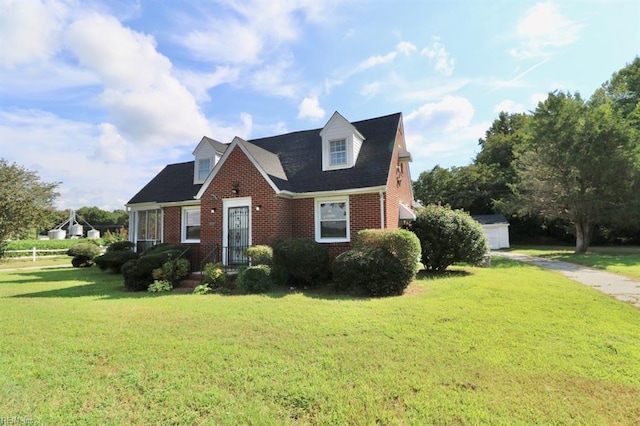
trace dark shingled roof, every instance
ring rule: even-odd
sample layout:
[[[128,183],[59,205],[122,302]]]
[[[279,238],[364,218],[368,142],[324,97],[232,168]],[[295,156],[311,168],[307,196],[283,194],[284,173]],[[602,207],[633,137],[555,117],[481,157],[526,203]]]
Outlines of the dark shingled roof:
[[[498,224],[508,224],[508,221],[503,214],[490,214],[488,215],[473,215],[472,218],[478,222],[483,225]]]
[[[301,131],[270,137],[249,140],[244,145],[280,190],[299,193],[354,189],[381,186],[386,185],[397,131],[400,123],[401,112],[389,115],[351,123],[365,137],[355,167],[340,170],[322,171],[322,140],[319,129]],[[192,200],[202,185],[193,185],[193,172],[194,162],[168,165],[127,204],[150,202],[167,202]],[[282,177],[282,171],[287,175]]]
[[[146,185],[127,203],[134,204],[149,202],[156,202],[160,203],[175,202],[193,200],[202,185],[200,184],[193,184],[194,178],[194,161],[168,165]]]

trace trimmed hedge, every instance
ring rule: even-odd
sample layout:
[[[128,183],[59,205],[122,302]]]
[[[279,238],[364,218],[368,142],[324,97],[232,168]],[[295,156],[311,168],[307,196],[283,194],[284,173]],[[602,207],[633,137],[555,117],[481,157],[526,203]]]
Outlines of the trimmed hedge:
[[[419,268],[421,256],[421,247],[420,242],[416,235],[412,232],[404,229],[368,229],[358,232],[354,244],[355,248],[366,247],[379,247],[388,251],[392,254],[400,261],[403,266],[402,280],[407,283],[405,287],[412,282]]]
[[[382,247],[360,247],[345,252],[337,256],[333,263],[333,286],[338,292],[357,293],[363,293],[370,296],[379,297],[401,295],[408,284],[404,276],[404,267],[398,258]]]
[[[274,280],[280,284],[286,284],[301,285],[311,287],[316,286],[327,279],[328,275],[329,256],[327,247],[320,244],[310,239],[290,239],[282,242],[273,249]]]
[[[256,245],[246,249],[246,254],[250,257],[252,266],[263,265],[272,266],[273,262],[273,250],[270,246],[264,245]]]
[[[82,243],[74,245],[67,250],[67,255],[73,257],[72,262],[73,267],[91,267],[94,263],[94,258],[99,255],[101,251],[100,247],[95,244],[89,243]]]
[[[108,252],[129,251],[131,251],[134,247],[135,249],[135,243],[134,243],[130,241],[116,241],[109,245],[106,250]]]
[[[266,265],[257,265],[244,268],[240,271],[236,281],[236,285],[241,292],[247,294],[255,294],[264,293],[272,289],[273,283],[271,276],[271,268]]]
[[[123,274],[125,287],[129,290],[134,291],[146,291],[149,285],[154,281],[153,274],[154,269],[162,268],[164,263],[172,259],[176,259],[184,251],[184,247],[175,244],[163,243],[145,250],[137,259],[130,260],[122,265],[121,272]]]
[[[138,254],[131,251],[111,251],[107,250],[103,255],[96,257],[94,261],[99,268],[103,271],[109,270],[114,273],[120,273],[122,267],[127,261],[139,258],[138,257]]]
[[[471,218],[469,214],[461,210],[453,210],[449,207],[430,205],[418,211],[416,220],[409,225],[408,229],[414,232],[420,241],[422,249],[421,260],[426,270],[434,272],[441,272],[454,263],[461,262],[472,264],[477,264],[481,263],[489,251],[488,241],[480,224]]]

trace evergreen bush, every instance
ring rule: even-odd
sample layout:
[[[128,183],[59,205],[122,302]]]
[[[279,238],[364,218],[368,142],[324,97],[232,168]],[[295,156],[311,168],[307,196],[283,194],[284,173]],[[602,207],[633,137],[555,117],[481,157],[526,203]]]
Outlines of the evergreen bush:
[[[101,249],[96,244],[88,243],[80,243],[70,247],[67,251],[67,255],[73,257],[72,262],[73,267],[91,267],[94,263],[94,258],[101,253]]]
[[[244,268],[240,271],[236,281],[236,285],[241,292],[247,294],[255,294],[264,293],[270,290],[273,286],[273,282],[271,276],[271,268],[266,265],[257,265],[255,266],[251,266]]]
[[[408,228],[415,233],[420,241],[422,251],[421,260],[426,270],[434,272],[441,272],[454,263],[461,262],[472,264],[480,264],[489,251],[488,242],[481,225],[477,222],[466,212],[436,205],[429,205],[420,210],[415,221],[410,224]]]
[[[122,267],[127,261],[138,258],[138,254],[131,251],[126,250],[120,251],[109,251],[107,248],[107,252],[102,255],[95,258],[94,260],[97,266],[103,271],[109,270],[114,273],[120,273]]]
[[[354,244],[355,248],[362,247],[379,247],[385,249],[395,256],[400,261],[403,266],[402,280],[408,285],[412,282],[419,268],[421,256],[421,246],[418,237],[412,232],[405,229],[368,229],[358,232]]]
[[[360,247],[345,252],[337,256],[333,263],[333,280],[332,285],[338,292],[353,293],[363,293],[370,296],[379,297],[401,295],[408,284],[404,276],[404,267],[398,258],[382,247]]]
[[[272,266],[273,262],[273,250],[270,246],[264,245],[256,245],[246,249],[246,254],[250,257],[251,261],[251,265],[255,266],[258,265],[263,265]]]
[[[275,270],[273,276],[276,282],[283,284],[301,285],[310,287],[315,286],[327,279],[328,273],[329,257],[327,247],[309,239],[290,239],[282,242],[275,247],[273,251],[273,262]]]

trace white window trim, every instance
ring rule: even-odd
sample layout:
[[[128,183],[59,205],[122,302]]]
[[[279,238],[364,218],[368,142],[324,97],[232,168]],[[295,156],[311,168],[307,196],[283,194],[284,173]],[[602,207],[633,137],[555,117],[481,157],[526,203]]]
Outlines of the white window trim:
[[[323,148],[323,169],[324,171],[345,169],[353,167],[353,152],[353,139],[352,135],[346,135],[342,137],[333,138],[329,140],[325,140]],[[346,162],[338,164],[331,164],[331,142],[335,142],[345,140],[345,156]]]
[[[194,179],[194,183],[197,184],[203,183],[211,172],[215,164],[215,156],[213,157],[200,157],[196,158],[196,167]],[[204,179],[199,179],[201,170],[200,165],[200,161],[202,161],[203,160],[209,160],[209,169],[207,173],[207,176],[204,177]]]
[[[187,212],[195,212],[193,211],[201,212],[200,206],[193,206],[189,207],[182,207],[181,216],[181,243],[200,243],[200,239],[187,239],[186,232],[186,220]],[[201,214],[200,223],[200,230],[202,233],[202,216]]]
[[[319,243],[335,243],[350,242],[350,215],[349,196],[341,196],[343,197],[319,198],[315,199],[315,213],[314,217],[315,227],[315,240]],[[320,224],[321,214],[321,205],[327,203],[345,203],[346,209],[346,237],[342,238],[321,238],[321,228]]]

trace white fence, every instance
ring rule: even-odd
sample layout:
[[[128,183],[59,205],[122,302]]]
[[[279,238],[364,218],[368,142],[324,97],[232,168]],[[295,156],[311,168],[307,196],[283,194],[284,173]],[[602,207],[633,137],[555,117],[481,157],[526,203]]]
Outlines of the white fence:
[[[14,259],[31,259],[34,263],[38,257],[59,257],[63,255],[59,254],[51,254],[54,253],[66,253],[69,249],[38,249],[34,246],[32,249],[24,250],[6,250],[5,252],[6,254],[13,253],[25,253],[25,256],[8,257],[10,256],[5,257],[5,260]],[[46,254],[40,254],[38,253],[48,253]]]

